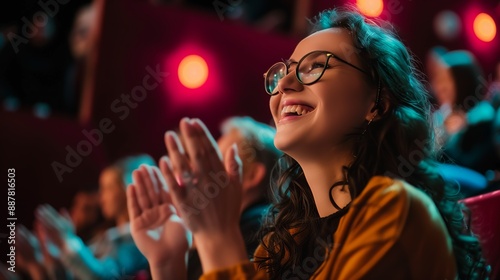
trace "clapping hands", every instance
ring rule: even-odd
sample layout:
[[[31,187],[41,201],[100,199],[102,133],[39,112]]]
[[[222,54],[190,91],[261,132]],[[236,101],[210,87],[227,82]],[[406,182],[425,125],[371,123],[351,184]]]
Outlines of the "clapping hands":
[[[185,265],[184,258],[191,242],[191,235],[177,215],[170,196],[169,191],[158,168],[143,165],[133,172],[133,177],[134,183],[127,188],[127,194],[128,208],[131,226],[131,233],[138,248],[148,260],[153,270],[160,267],[165,268],[165,266],[175,264],[181,266]]]

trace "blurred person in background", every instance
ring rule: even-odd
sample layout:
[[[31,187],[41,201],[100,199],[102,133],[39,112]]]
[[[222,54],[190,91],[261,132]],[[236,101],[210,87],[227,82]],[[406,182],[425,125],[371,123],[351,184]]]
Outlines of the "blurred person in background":
[[[42,205],[36,209],[36,219],[51,245],[57,249],[56,255],[51,256],[60,260],[66,271],[78,279],[111,279],[129,276],[131,277],[147,269],[147,261],[137,248],[132,239],[130,232],[129,218],[127,210],[126,187],[132,183],[132,171],[143,164],[154,164],[153,159],[147,155],[139,155],[124,158],[104,169],[101,173],[99,180],[99,191],[102,213],[106,219],[114,222],[114,227],[91,239],[88,246],[77,236],[69,215],[61,215],[48,205]]]
[[[82,7],[77,11],[69,37],[69,43],[71,55],[73,60],[67,69],[64,90],[64,101],[66,108],[75,112],[77,111],[83,85],[83,79],[89,56],[92,51],[94,34],[96,26],[96,9],[94,4],[89,4]]]
[[[93,237],[104,231],[106,226],[104,222],[104,217],[102,216],[99,199],[99,195],[98,191],[90,190],[78,191],[75,195],[71,206],[69,210],[69,214],[77,235],[86,243]]]
[[[434,119],[440,142],[444,147],[445,154],[451,162],[471,169],[483,174],[490,170],[494,170],[500,168],[500,154],[496,152],[495,135],[497,130],[495,120],[498,111],[491,102],[492,96],[482,70],[473,54],[464,50],[458,50],[445,53],[441,57],[441,64],[431,83],[439,109],[434,112]]]

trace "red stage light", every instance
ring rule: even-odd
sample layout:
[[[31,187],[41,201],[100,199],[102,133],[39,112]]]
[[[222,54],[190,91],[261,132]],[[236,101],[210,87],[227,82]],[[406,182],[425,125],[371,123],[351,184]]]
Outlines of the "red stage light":
[[[209,72],[207,64],[205,60],[201,57],[197,55],[187,55],[180,63],[178,69],[178,76],[181,83],[184,86],[191,89],[195,89],[201,87],[207,80]]]
[[[496,25],[492,17],[489,15],[485,13],[479,13],[474,20],[473,27],[475,35],[482,41],[486,42],[490,42],[491,41],[495,38],[496,34]]]
[[[382,0],[357,0],[356,2],[357,6],[360,11],[360,12],[369,17],[376,17],[380,16],[383,10],[384,6],[384,4]]]

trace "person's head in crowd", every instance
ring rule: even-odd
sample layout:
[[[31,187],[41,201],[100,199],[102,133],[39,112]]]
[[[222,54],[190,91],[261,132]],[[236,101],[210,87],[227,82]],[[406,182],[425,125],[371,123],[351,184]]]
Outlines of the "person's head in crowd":
[[[434,47],[433,47],[427,52],[426,57],[425,64],[426,68],[427,76],[429,80],[433,80],[436,74],[440,69],[438,68],[442,67],[442,57],[447,51],[446,47],[440,46],[436,46]]]
[[[218,145],[223,154],[228,151],[233,143],[237,143],[239,156],[243,163],[243,171],[242,186],[243,190],[242,211],[247,207],[254,203],[270,200],[269,194],[270,176],[273,168],[278,159],[283,154],[274,145],[274,137],[276,132],[274,128],[268,125],[256,121],[250,117],[232,117],[225,120],[221,125],[221,136],[218,140]]]
[[[99,180],[100,205],[102,210],[102,214],[106,219],[115,221],[117,226],[127,223],[129,219],[128,215],[126,197],[126,187],[132,183],[132,172],[142,164],[155,165],[155,162],[149,155],[143,154],[139,155],[126,157],[117,161],[106,168],[101,172]]]
[[[441,55],[441,65],[437,67],[437,70],[433,79],[431,82],[436,100],[439,106],[445,105],[450,106],[452,110],[458,110],[467,112],[479,102],[484,99],[487,89],[481,68],[473,54],[465,50],[458,50],[456,51],[451,51]]]
[[[92,33],[95,27],[96,19],[96,12],[95,5],[91,4],[84,6],[80,8],[76,14],[73,24],[69,39],[70,45],[70,49],[74,59],[79,60],[86,58],[91,49],[91,40],[93,35]]]
[[[463,215],[457,203],[456,189],[449,187],[437,173],[435,161],[437,150],[434,146],[430,115],[431,109],[428,93],[421,79],[422,75],[414,65],[413,59],[404,45],[390,28],[383,28],[373,20],[368,20],[358,13],[347,10],[337,9],[323,12],[318,17],[312,33],[298,44],[290,59],[274,64],[265,75],[267,92],[270,96],[270,108],[277,130],[274,142],[276,147],[286,153],[279,162],[281,176],[276,184],[280,198],[261,233],[266,252],[265,256],[257,261],[259,266],[275,277],[302,265],[307,254],[320,245],[316,243],[325,228],[329,234],[339,225],[331,220],[325,220],[325,224],[318,226],[318,219],[337,210],[348,209],[349,203],[361,194],[371,178],[378,175],[387,175],[394,178],[400,178],[423,191],[433,200],[444,220],[452,243],[460,276],[474,274],[478,267],[482,272],[483,264],[478,240],[462,238]],[[402,172],[401,160],[412,160],[411,172]],[[291,237],[290,230],[298,233]],[[413,157],[417,150],[420,157]],[[461,97],[457,97],[453,102],[459,101]],[[307,237],[303,243],[301,237]]]
[[[77,192],[73,198],[71,206],[69,210],[70,217],[75,227],[76,233],[85,241],[92,237],[94,230],[101,226],[102,221],[103,223],[103,218],[101,212],[99,200],[99,193],[94,190],[86,190]]]

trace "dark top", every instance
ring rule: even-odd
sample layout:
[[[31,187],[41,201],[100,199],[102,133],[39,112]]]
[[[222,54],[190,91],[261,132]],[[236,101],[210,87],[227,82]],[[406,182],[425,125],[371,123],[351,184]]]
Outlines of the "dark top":
[[[261,226],[262,222],[262,217],[265,212],[269,207],[269,204],[265,202],[259,202],[252,205],[245,210],[242,214],[240,222],[240,229],[243,236],[247,252],[249,259],[253,258],[253,254],[260,242],[257,233]],[[189,251],[187,271],[188,275],[188,280],[198,280],[203,273],[201,262],[198,254],[197,250],[194,249]]]

